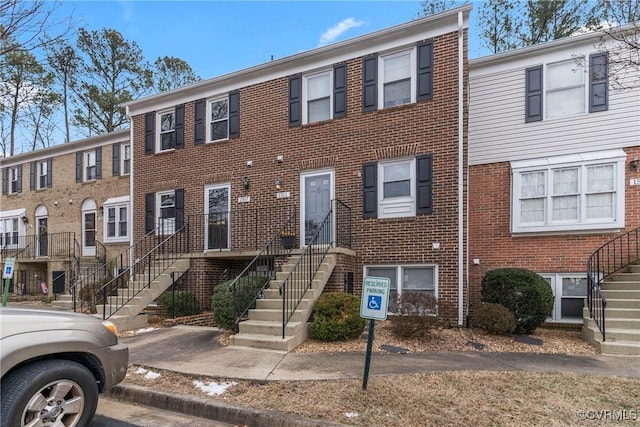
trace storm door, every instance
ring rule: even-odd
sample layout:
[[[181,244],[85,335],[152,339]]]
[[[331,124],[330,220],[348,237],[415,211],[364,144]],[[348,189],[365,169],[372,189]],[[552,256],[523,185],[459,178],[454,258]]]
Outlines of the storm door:
[[[205,186],[205,243],[205,250],[216,250],[229,249],[230,235],[230,185]]]
[[[301,176],[302,197],[301,204],[301,222],[302,234],[304,237],[304,245],[308,245],[309,243],[321,226],[331,209],[331,202],[333,198],[334,186],[334,171],[323,171],[305,174]],[[318,244],[330,244],[333,239],[333,235],[332,218],[329,218],[324,229],[320,232]]]

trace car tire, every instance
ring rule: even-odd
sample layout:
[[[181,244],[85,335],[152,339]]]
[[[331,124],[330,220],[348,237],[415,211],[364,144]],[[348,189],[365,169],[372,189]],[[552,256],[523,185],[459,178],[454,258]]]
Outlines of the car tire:
[[[98,398],[98,389],[96,379],[92,373],[84,366],[76,362],[65,360],[41,360],[21,367],[2,378],[1,391],[1,427],[23,427],[40,417],[42,422],[46,417],[45,425],[53,424],[68,427],[75,426],[82,427],[87,426],[95,414]],[[53,390],[58,390],[59,395],[54,398]]]

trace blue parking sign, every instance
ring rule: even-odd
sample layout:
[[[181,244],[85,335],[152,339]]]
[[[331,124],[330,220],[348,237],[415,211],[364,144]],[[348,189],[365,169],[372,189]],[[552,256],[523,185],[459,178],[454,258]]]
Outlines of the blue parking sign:
[[[365,277],[363,281],[363,289],[362,293],[360,315],[362,318],[374,320],[385,320],[387,317],[387,311],[390,288],[390,279],[382,277]]]

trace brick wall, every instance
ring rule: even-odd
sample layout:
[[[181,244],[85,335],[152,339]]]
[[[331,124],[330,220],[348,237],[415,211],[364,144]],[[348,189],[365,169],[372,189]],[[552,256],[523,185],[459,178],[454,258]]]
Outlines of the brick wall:
[[[348,84],[347,117],[292,128],[288,127],[288,78],[283,78],[240,88],[240,138],[201,145],[193,145],[194,102],[185,103],[184,148],[169,152],[147,155],[144,149],[144,114],[133,117],[134,139],[133,147],[135,164],[134,227],[137,238],[144,232],[144,199],[146,193],[181,188],[185,190],[185,217],[204,212],[204,186],[210,184],[231,183],[231,210],[254,209],[275,212],[279,206],[300,204],[300,173],[321,169],[332,169],[335,174],[335,196],[352,208],[353,244],[356,256],[348,268],[353,271],[357,290],[362,281],[363,264],[437,264],[439,268],[438,284],[440,300],[443,305],[457,305],[457,234],[458,230],[457,185],[458,116],[457,75],[457,33],[450,33],[434,39],[434,95],[433,100],[366,113],[362,113],[362,58],[347,60]],[[433,154],[433,213],[409,218],[393,219],[363,219],[361,167],[366,162],[427,154]],[[342,288],[342,277],[339,273],[329,289]],[[292,196],[287,199],[276,199],[277,191],[288,191]],[[250,188],[246,191],[242,186],[242,176],[250,178]],[[250,196],[250,203],[237,203],[238,196]],[[282,180],[282,190],[276,190],[274,183],[276,179]],[[283,218],[274,216],[271,221],[278,225]],[[431,249],[434,242],[440,243],[440,250]],[[277,154],[284,157],[282,164],[276,161]],[[246,164],[250,159],[254,163],[250,168]]]
[[[470,167],[470,211],[472,216],[470,223],[470,246],[469,259],[480,258],[480,265],[469,265],[469,278],[473,305],[480,301],[481,279],[487,271],[502,267],[516,267],[530,269],[537,272],[562,273],[586,271],[586,262],[591,253],[601,245],[614,238],[618,233],[549,235],[512,237],[510,230],[511,188],[511,172],[509,163],[505,162]],[[622,233],[640,226],[640,187],[628,185],[631,178],[640,178],[640,171],[630,171],[628,165],[633,158],[640,157],[640,146],[625,148],[627,155],[625,183],[625,216],[626,226]]]

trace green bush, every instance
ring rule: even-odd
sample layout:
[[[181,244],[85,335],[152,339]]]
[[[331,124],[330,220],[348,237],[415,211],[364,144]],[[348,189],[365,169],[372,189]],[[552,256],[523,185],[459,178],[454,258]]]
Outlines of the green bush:
[[[313,310],[313,319],[310,325],[310,335],[312,338],[324,341],[337,341],[351,339],[359,337],[363,332],[366,324],[366,320],[360,317],[360,298],[350,294],[335,292],[323,293],[318,299]]]
[[[389,317],[393,334],[402,338],[421,338],[427,335],[430,330],[437,322],[437,300],[434,296],[417,292],[408,292],[402,294],[395,309],[395,313]]]
[[[171,316],[180,317],[198,314],[201,312],[198,300],[192,292],[184,291],[167,291],[160,296],[160,304],[164,307],[166,316]]]
[[[503,334],[512,333],[515,329],[516,325],[515,316],[509,309],[499,304],[493,303],[483,303],[476,311],[474,318],[474,325],[485,330],[487,332],[491,334]]]
[[[527,269],[515,268],[503,268],[493,270],[486,273],[482,281],[482,298],[484,302],[500,304],[509,309],[514,315],[516,322],[515,333],[531,333],[539,326],[543,324],[553,307],[553,293],[548,283],[536,273]]]
[[[234,280],[229,280],[216,285],[212,298],[212,309],[215,323],[219,327],[229,330],[233,329],[235,320],[234,315],[234,298],[233,293],[230,287]],[[265,285],[268,279],[265,275],[251,275],[239,279],[236,283],[235,311],[239,314],[247,308],[255,308],[255,302],[251,303]]]

